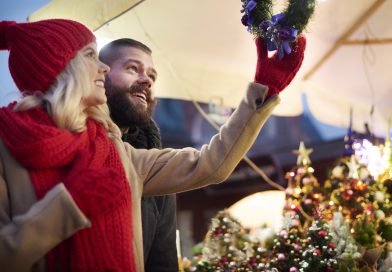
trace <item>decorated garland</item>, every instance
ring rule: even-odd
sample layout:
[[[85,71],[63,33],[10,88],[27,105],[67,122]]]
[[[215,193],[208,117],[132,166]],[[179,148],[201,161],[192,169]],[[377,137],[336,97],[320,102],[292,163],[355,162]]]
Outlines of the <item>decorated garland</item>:
[[[266,42],[267,48],[270,51],[278,50],[278,55],[280,59],[284,57],[284,53],[288,54],[292,51],[290,45],[305,28],[315,9],[315,0],[290,0],[287,7],[284,12],[272,15],[272,0],[241,0],[242,4],[242,8],[241,13],[244,13],[241,21],[248,29],[250,33],[257,37],[261,37]]]

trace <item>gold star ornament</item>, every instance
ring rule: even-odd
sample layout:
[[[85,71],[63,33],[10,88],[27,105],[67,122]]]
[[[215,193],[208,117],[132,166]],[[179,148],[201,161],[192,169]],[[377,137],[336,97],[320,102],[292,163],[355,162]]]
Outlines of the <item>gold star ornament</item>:
[[[305,146],[303,141],[301,141],[298,150],[294,150],[293,153],[297,155],[298,155],[297,160],[297,166],[306,166],[311,164],[311,159],[310,161],[309,155],[313,152],[313,148],[311,148],[307,149]]]

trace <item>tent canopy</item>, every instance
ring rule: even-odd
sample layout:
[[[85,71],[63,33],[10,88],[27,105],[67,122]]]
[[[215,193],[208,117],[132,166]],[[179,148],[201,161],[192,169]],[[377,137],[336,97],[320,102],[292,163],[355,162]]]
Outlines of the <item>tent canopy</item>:
[[[256,54],[253,38],[241,23],[241,0],[165,0],[108,0],[54,0],[30,16],[29,21],[51,18],[68,18],[80,21],[94,30],[98,39],[112,39],[129,37],[142,41],[153,50],[154,59],[159,75],[155,91],[158,97],[192,100],[204,102],[220,101],[227,106],[236,106],[243,94],[245,86],[253,79],[256,60]],[[392,12],[392,1],[382,0],[325,0],[317,2],[316,11],[305,32],[308,42],[303,65],[295,80],[282,94],[282,104],[274,111],[275,115],[293,116],[302,113],[301,93],[306,93],[311,111],[319,120],[336,126],[347,127],[351,107],[353,111],[353,129],[363,132],[365,122],[369,123],[371,129],[379,136],[387,136],[388,119],[392,117],[391,97],[392,99],[392,26],[389,22]],[[281,12],[288,1],[274,1],[274,13]]]

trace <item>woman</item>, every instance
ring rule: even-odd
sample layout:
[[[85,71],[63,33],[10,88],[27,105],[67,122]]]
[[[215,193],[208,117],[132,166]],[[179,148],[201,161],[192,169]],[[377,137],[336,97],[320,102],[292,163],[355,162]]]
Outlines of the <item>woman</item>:
[[[0,110],[0,267],[6,271],[143,271],[140,211],[140,199],[142,195],[157,195],[185,191],[220,182],[226,178],[251,146],[263,124],[279,101],[278,97],[274,96],[265,101],[268,88],[256,83],[251,83],[244,99],[227,123],[213,139],[199,151],[191,148],[181,149],[145,150],[135,149],[121,141],[119,128],[109,119],[104,87],[104,77],[109,68],[98,60],[94,35],[82,24],[68,20],[54,19],[30,23],[0,22],[0,49],[10,50],[9,63],[10,72],[23,97]],[[282,86],[292,79],[291,73],[282,82]],[[297,58],[302,60],[304,48],[299,51]],[[159,183],[164,180],[175,180],[175,183]]]

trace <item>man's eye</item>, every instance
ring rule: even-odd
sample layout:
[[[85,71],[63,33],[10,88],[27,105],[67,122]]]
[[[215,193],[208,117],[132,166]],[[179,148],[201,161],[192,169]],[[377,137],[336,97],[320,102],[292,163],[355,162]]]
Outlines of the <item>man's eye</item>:
[[[137,67],[135,66],[131,66],[126,69],[130,71],[130,72],[137,73]]]
[[[150,79],[155,82],[156,78],[156,76],[152,74],[153,75],[149,75]]]

